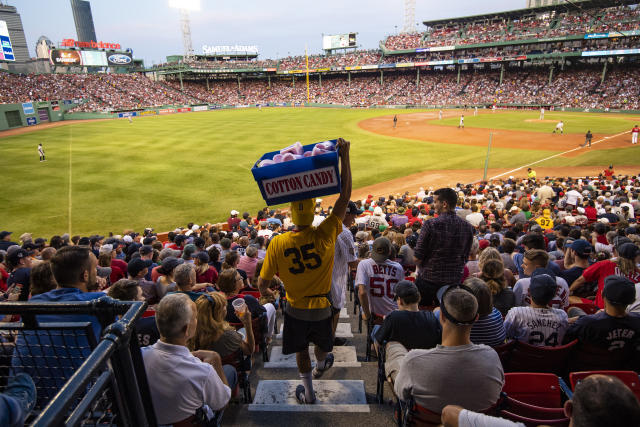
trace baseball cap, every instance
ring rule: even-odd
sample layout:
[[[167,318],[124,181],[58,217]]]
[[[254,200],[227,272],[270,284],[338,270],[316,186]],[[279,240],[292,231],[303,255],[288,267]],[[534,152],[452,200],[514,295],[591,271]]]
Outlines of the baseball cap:
[[[385,237],[379,237],[373,242],[371,254],[371,258],[377,263],[382,263],[390,257],[392,250],[391,242]]]
[[[419,291],[417,287],[413,282],[406,280],[402,280],[396,284],[395,291],[395,296],[404,300],[410,299],[412,297],[418,296],[418,300],[420,295]]]
[[[17,246],[15,246],[19,249],[13,249],[7,252],[7,259],[11,264],[16,265],[19,263],[22,258],[27,258],[29,255],[27,250]]]
[[[145,255],[149,254],[153,252],[153,249],[151,245],[143,245],[139,250],[139,252],[141,255]]]
[[[197,247],[193,244],[188,244],[184,247],[182,255],[183,259],[191,258],[193,254],[197,251]]]
[[[405,207],[401,206],[397,209],[398,214],[404,214],[406,210]]]
[[[40,246],[35,244],[31,241],[27,241],[29,242],[24,243],[22,247],[27,251],[32,254],[35,249],[40,249]]]
[[[458,326],[472,325],[476,321],[478,310],[478,302],[473,292],[468,286],[462,285],[456,285],[454,286],[443,286],[437,292],[436,296],[440,304],[441,314],[449,321]]]
[[[516,206],[512,206],[509,211],[512,212],[519,210],[520,209]]]
[[[233,216],[233,215],[237,215],[240,213],[236,210],[231,210],[230,214]]]
[[[636,245],[632,243],[627,242],[617,247],[617,251],[620,257],[632,260],[636,258],[640,253],[640,248]]]
[[[363,213],[363,211],[358,209],[356,204],[352,201],[349,201],[346,212],[346,214],[355,215],[359,215]]]
[[[182,258],[172,257],[174,256],[169,256],[163,260],[161,265],[158,271],[161,274],[167,274],[169,273],[179,265],[183,264],[184,260]]]
[[[531,227],[530,231],[534,232],[538,232],[542,231],[542,227],[538,224],[536,224]]]
[[[161,261],[169,257],[176,257],[180,256],[181,252],[179,250],[175,250],[170,248],[165,248],[160,251],[159,257]]]
[[[483,239],[479,241],[479,248],[481,249],[485,249],[490,246],[490,244],[489,240]]]
[[[0,233],[0,239],[4,239],[7,236],[13,233],[8,231],[3,231],[1,232]]]
[[[86,237],[81,237],[78,242],[78,245],[81,246],[87,246],[90,244],[90,240],[89,238],[85,236]]]
[[[375,207],[373,213],[374,216],[381,216],[383,215],[383,211],[381,207],[377,206],[379,207]]]
[[[634,302],[636,297],[635,286],[633,282],[624,276],[612,275],[605,278],[604,283],[604,287],[601,295],[608,300],[611,304],[618,305],[628,305]]]
[[[316,202],[314,198],[291,202],[290,209],[291,207],[291,213],[292,221],[295,225],[300,226],[307,226],[312,224],[314,219],[314,211]]]
[[[44,246],[46,243],[47,239],[45,238],[36,238],[33,243],[39,246]]]
[[[130,261],[127,266],[127,270],[129,275],[132,277],[138,276],[139,272],[146,268],[149,268],[152,264],[152,260],[144,260],[140,258],[135,258]]]
[[[198,258],[200,262],[205,263],[209,263],[210,258],[207,252],[201,251],[194,255],[194,258]]]
[[[363,231],[358,231],[355,236],[356,241],[357,241],[361,242],[366,240],[368,235],[367,232]]]
[[[125,235],[122,239],[124,243],[128,244],[133,242],[133,238],[129,235]]]
[[[531,277],[529,292],[533,301],[538,304],[543,305],[547,305],[552,300],[556,293],[557,287],[556,279],[547,274],[538,274]]]
[[[581,256],[585,256],[589,255],[592,251],[592,246],[586,240],[582,239],[578,239],[578,240],[573,241],[568,247],[573,250],[579,255]]]
[[[111,244],[105,244],[101,246],[99,250],[99,254],[110,254],[113,250],[113,245]]]

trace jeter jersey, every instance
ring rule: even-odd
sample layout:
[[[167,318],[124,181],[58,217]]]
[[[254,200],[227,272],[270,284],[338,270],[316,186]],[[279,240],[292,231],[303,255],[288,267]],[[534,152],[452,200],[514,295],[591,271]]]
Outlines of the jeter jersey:
[[[357,268],[356,282],[357,286],[364,285],[369,299],[371,312],[379,315],[384,316],[397,309],[397,304],[395,300],[395,288],[397,283],[404,279],[404,272],[403,268],[399,263],[388,260],[381,264],[377,264],[373,259],[369,258],[360,262]]]
[[[508,312],[504,322],[505,329],[507,337],[513,339],[537,346],[556,346],[561,344],[568,326],[568,316],[563,310],[552,308],[514,307]]]
[[[317,227],[308,227],[301,231],[282,234],[273,238],[268,247],[261,271],[260,276],[263,280],[271,280],[276,273],[284,283],[288,302],[293,307],[299,309],[322,309],[331,305],[326,297],[330,293],[336,237],[342,232],[342,221],[334,215],[330,215]]]

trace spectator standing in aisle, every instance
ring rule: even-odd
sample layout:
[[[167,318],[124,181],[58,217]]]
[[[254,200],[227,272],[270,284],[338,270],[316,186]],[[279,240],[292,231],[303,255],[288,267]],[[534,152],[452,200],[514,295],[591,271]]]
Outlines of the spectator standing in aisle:
[[[463,276],[463,270],[471,249],[474,231],[473,226],[455,214],[455,208],[458,197],[456,192],[450,188],[442,188],[434,191],[435,203],[435,209],[439,217],[430,219],[424,222],[414,252],[415,262],[419,268],[418,277],[416,284],[422,296],[420,306],[431,306],[437,304],[436,293],[439,288],[445,285],[456,285],[461,283]]]
[[[350,143],[339,137],[338,145],[341,167],[341,191],[332,212],[317,228],[312,226],[314,217],[315,199],[291,202],[291,215],[296,228],[291,232],[275,236],[269,244],[258,282],[258,286],[262,295],[275,297],[269,286],[277,272],[284,284],[288,302],[284,315],[283,336],[283,354],[296,353],[297,366],[303,383],[297,387],[295,392],[297,400],[305,405],[315,403],[316,397],[313,389],[312,376],[319,379],[333,364],[333,342],[331,305],[329,300],[336,238],[343,230],[342,225],[351,194],[351,171],[349,153]],[[309,342],[315,343],[315,354],[317,362],[313,372],[309,352]]]

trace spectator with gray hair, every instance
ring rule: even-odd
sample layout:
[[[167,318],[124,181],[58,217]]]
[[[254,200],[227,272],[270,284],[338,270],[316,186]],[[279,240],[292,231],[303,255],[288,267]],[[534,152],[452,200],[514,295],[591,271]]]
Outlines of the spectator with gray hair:
[[[184,262],[186,263],[181,264],[175,268],[174,275],[175,285],[170,285],[168,289],[168,294],[179,293],[183,293],[190,297],[192,301],[197,300],[202,294],[200,291],[206,288],[206,284],[196,284],[196,270],[193,264]]]
[[[186,342],[195,335],[197,321],[195,303],[184,293],[175,293],[165,296],[159,303],[156,310],[156,322],[161,338],[153,345],[142,349],[142,355],[146,371],[152,400],[158,424],[174,424],[185,420],[194,415],[198,409],[206,405],[212,410],[216,411],[225,407],[231,396],[231,387],[235,387],[237,375],[231,366],[222,366],[221,359],[217,352],[201,350],[190,352]]]

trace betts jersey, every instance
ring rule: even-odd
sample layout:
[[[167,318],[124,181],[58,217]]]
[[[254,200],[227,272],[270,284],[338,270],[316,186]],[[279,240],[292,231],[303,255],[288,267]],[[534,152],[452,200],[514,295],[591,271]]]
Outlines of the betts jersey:
[[[395,287],[398,282],[404,279],[404,271],[402,266],[398,263],[388,260],[381,264],[377,264],[373,259],[369,258],[358,263],[356,278],[356,286],[364,285],[369,300],[371,312],[379,315],[384,316],[397,309],[397,304],[395,300]]]
[[[513,307],[507,314],[504,323],[507,338],[513,339],[537,346],[556,346],[561,344],[568,326],[568,317],[565,311],[553,308]]]
[[[342,232],[342,221],[334,215],[330,215],[317,227],[308,227],[301,231],[287,233],[274,237],[269,244],[261,271],[259,276],[264,280],[271,280],[276,272],[282,280],[287,294],[288,303],[293,307],[299,309],[321,309],[330,306],[329,300],[325,296],[330,293],[336,237]]]

